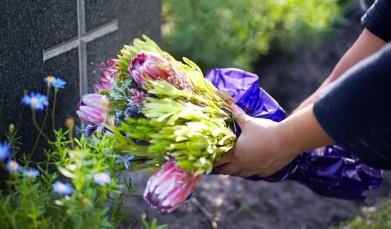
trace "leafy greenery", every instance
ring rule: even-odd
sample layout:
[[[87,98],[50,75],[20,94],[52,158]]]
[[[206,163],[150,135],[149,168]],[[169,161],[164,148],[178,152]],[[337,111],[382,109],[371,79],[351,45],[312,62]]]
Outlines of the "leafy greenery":
[[[145,214],[143,214],[141,219],[144,227],[144,229],[167,229],[169,228],[168,225],[164,224],[160,225],[157,224],[157,220],[155,219],[154,219],[150,222],[148,222]]]
[[[109,184],[100,186],[94,182],[93,175],[101,171],[108,171],[113,175],[119,172],[119,166],[115,164],[116,157],[112,152],[110,145],[105,136],[94,136],[89,139],[82,137],[78,139],[74,139],[75,143],[74,148],[72,148],[71,140],[67,138],[68,131],[57,130],[56,139],[53,143],[54,149],[47,152],[48,160],[43,163],[35,163],[25,160],[25,168],[32,166],[39,168],[41,175],[37,177],[26,176],[20,173],[11,173],[8,183],[8,191],[2,193],[0,200],[0,220],[5,228],[115,228],[123,219],[118,211],[109,210],[123,207],[114,205],[122,205],[124,196],[117,181],[114,177]],[[69,180],[74,188],[72,195],[63,196],[53,192],[52,185],[56,179]],[[54,166],[58,169],[52,172],[49,168]]]
[[[358,217],[350,222],[346,222],[338,228],[349,229],[376,229],[391,228],[391,197],[389,197],[385,202],[378,207],[374,212],[368,213]]]
[[[132,214],[132,209],[124,206],[125,199],[134,195],[132,183],[126,180],[121,181],[117,179],[126,166],[118,160],[119,156],[114,150],[111,136],[96,132],[88,138],[83,134],[78,138],[74,138],[74,121],[71,117],[66,120],[67,130],[55,129],[53,121],[53,139],[49,138],[50,134],[44,133],[42,129],[49,114],[48,97],[35,93],[34,96],[40,96],[46,109],[42,114],[46,117],[41,125],[36,122],[35,112],[40,110],[36,108],[38,101],[31,95],[25,104],[32,109],[34,125],[39,133],[43,135],[48,142],[49,148],[39,150],[45,153],[46,161],[34,162],[30,160],[35,148],[27,153],[20,152],[22,143],[21,139],[17,134],[18,128],[11,124],[6,134],[6,141],[0,140],[1,147],[0,152],[1,156],[0,167],[9,171],[9,176],[6,182],[6,188],[0,191],[0,216],[1,228],[116,228],[127,219],[133,219],[134,223],[139,218]],[[155,219],[148,228],[163,228],[158,226]],[[47,80],[52,76],[46,78],[48,85],[48,96],[53,85]],[[144,218],[139,223],[149,225]],[[52,114],[53,120],[55,111],[53,103]],[[59,88],[55,88],[55,96],[57,95]]]
[[[162,30],[166,47],[170,52],[178,56],[188,56],[205,69],[212,67],[237,67],[250,69],[252,64],[258,57],[266,54],[272,48],[279,48],[285,50],[289,50],[302,43],[312,43],[329,31],[332,24],[341,17],[340,10],[336,0],[303,0],[245,0],[241,1],[233,0],[163,0],[163,25]]]

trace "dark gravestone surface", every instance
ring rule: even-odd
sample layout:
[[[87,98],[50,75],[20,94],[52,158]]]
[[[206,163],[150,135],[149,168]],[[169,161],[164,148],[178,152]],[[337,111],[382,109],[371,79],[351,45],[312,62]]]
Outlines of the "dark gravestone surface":
[[[4,139],[4,131],[10,123],[21,124],[19,132],[26,144],[23,148],[27,153],[35,141],[37,134],[32,125],[30,110],[21,106],[21,101],[24,91],[38,91],[46,94],[46,89],[43,78],[49,75],[59,75],[68,82],[65,89],[60,91],[57,109],[57,126],[61,126],[68,115],[76,118],[75,111],[80,95],[92,91],[92,86],[99,74],[99,64],[111,57],[115,57],[122,45],[128,43],[134,38],[144,33],[159,42],[160,38],[160,0],[50,0],[2,0],[0,11],[0,141]],[[42,152],[37,151],[36,159],[42,158]],[[46,125],[51,128],[50,122]]]

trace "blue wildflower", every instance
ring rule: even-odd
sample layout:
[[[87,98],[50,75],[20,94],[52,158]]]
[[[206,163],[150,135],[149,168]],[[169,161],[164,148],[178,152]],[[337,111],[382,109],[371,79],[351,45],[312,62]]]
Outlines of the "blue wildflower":
[[[130,168],[132,160],[134,159],[134,156],[129,156],[129,155],[125,157],[124,161],[124,165],[127,170]]]
[[[67,83],[63,80],[61,78],[50,75],[51,76],[48,76],[44,79],[48,86],[49,87],[53,86],[55,88],[60,89],[64,88],[64,87],[66,84]]]
[[[35,93],[33,92],[28,95],[25,95],[22,100],[22,103],[26,105],[31,107],[31,109],[36,110],[40,110],[44,109],[45,106],[48,106],[48,101],[47,97],[39,93]]]
[[[99,185],[106,185],[110,183],[111,182],[111,178],[109,174],[110,173],[105,172],[101,172],[96,174],[95,173],[94,178],[93,176],[95,182]]]
[[[98,125],[89,124],[85,127],[84,132],[86,136],[87,137],[91,137],[93,133],[97,130],[98,126]]]
[[[6,165],[6,169],[11,173],[18,173],[16,172],[20,171],[20,165],[18,164],[19,163],[13,160],[9,160]]]
[[[58,78],[55,78],[54,82],[52,83],[53,87],[59,89],[63,89],[65,87],[66,83],[65,81],[60,78],[56,77]]]
[[[116,164],[121,164],[122,162],[124,163],[124,167],[127,169],[129,169],[131,165],[131,163],[134,158],[134,156],[130,156],[129,155],[125,156],[124,160],[122,157],[123,156],[118,156],[116,160]]]
[[[1,143],[0,141],[0,160],[4,160],[7,159],[10,155],[11,150],[10,149],[10,145],[7,143]]]
[[[119,155],[116,159],[116,164],[121,164],[122,160],[122,156]]]
[[[48,76],[44,79],[45,81],[45,83],[46,81],[49,88],[53,83],[55,80],[57,78],[51,75],[50,75]]]
[[[130,104],[132,103],[128,104],[126,108],[124,113],[125,117],[135,117],[135,118],[143,116],[142,115],[142,106],[134,104]]]
[[[22,176],[28,177],[32,177],[32,178],[36,177],[40,175],[40,172],[37,170],[32,168],[28,168],[28,169],[23,170],[22,174],[24,175]]]
[[[67,183],[59,182],[61,181],[56,181],[53,185],[53,191],[58,194],[61,195],[68,196],[72,194],[73,190],[73,188],[71,184],[66,182]]]
[[[119,126],[124,120],[125,116],[120,116],[117,118],[115,118],[114,124],[116,125],[114,126]]]

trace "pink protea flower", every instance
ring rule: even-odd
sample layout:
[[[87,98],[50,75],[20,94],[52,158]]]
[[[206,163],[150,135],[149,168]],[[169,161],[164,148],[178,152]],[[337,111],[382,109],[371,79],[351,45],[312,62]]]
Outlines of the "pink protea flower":
[[[176,163],[174,159],[170,159],[157,171],[149,178],[146,188],[144,192],[144,198],[152,207],[157,209],[160,213],[169,213],[173,211],[178,207],[188,198],[192,191],[201,179],[201,176],[196,176],[191,173],[187,173],[182,169],[176,166]]]
[[[80,103],[78,108],[77,113],[81,120],[88,124],[97,125],[99,125],[105,123],[107,119],[107,114],[109,110],[109,101],[106,96],[94,93],[95,94],[90,94],[84,95]]]
[[[105,89],[109,90],[113,88],[113,86],[115,78],[116,77],[118,76],[118,73],[115,67],[117,63],[118,62],[114,59],[110,59],[101,65],[101,71],[100,78],[97,84],[95,84],[95,92],[99,92],[101,89]]]
[[[136,82],[137,83],[142,86],[147,78],[153,80],[162,79],[167,81],[179,89],[190,88],[190,84],[184,75],[184,74],[179,68],[175,68],[171,62],[155,54],[151,53],[140,53],[135,57],[134,57],[128,71]]]

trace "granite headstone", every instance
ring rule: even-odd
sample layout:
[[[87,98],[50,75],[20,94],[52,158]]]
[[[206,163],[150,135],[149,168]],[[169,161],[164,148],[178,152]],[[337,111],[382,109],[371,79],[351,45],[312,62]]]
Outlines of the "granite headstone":
[[[5,140],[4,131],[11,122],[19,127],[19,134],[24,142],[23,152],[28,152],[35,141],[37,134],[32,125],[30,110],[21,106],[21,99],[25,91],[35,91],[47,94],[44,79],[47,75],[57,75],[67,81],[66,89],[60,91],[57,103],[57,126],[61,126],[68,115],[76,118],[75,110],[81,95],[92,91],[92,86],[98,77],[100,64],[110,57],[115,57],[122,45],[143,34],[149,36],[158,42],[160,41],[160,16],[161,6],[160,0],[26,0],[3,0],[1,4],[0,17],[0,141]],[[42,158],[42,152],[36,152],[35,159]],[[46,128],[52,128],[49,121]],[[42,113],[38,118],[42,120]]]

